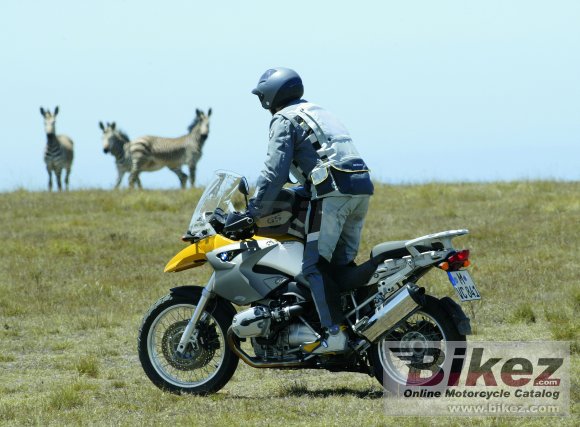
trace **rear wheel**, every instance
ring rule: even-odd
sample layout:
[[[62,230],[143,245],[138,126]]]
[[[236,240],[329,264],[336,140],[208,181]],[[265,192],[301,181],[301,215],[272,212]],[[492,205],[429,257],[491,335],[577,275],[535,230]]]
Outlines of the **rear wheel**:
[[[167,295],[155,303],[145,316],[139,333],[138,350],[142,367],[151,381],[161,389],[176,393],[207,394],[216,392],[224,386],[233,375],[239,360],[229,348],[226,341],[226,333],[232,321],[232,312],[220,302],[209,304],[207,311],[203,312],[197,327],[183,354],[176,351],[182,335],[194,311],[199,297],[192,302],[192,298],[174,295]]]
[[[409,388],[439,385],[435,376],[445,364],[445,369],[448,370],[453,349],[451,342],[465,342],[466,338],[458,332],[455,324],[440,301],[436,298],[427,295],[425,305],[399,325],[371,347],[371,359],[375,376],[385,389],[392,392],[399,393]]]

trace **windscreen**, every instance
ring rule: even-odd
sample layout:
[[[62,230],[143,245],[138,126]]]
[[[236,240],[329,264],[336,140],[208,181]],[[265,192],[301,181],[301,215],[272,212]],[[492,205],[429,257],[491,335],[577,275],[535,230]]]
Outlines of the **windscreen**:
[[[245,210],[245,204],[243,195],[238,190],[238,186],[242,176],[232,172],[220,170],[215,172],[214,178],[207,186],[198,203],[190,223],[188,230],[193,236],[197,233],[205,231],[207,235],[217,234],[208,222],[210,215],[219,207],[226,213]]]

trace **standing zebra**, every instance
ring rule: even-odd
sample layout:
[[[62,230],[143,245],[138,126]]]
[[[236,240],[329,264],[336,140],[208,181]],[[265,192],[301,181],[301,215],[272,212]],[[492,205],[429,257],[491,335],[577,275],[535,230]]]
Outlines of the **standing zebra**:
[[[187,164],[190,172],[190,184],[194,187],[197,162],[201,159],[203,145],[209,135],[209,118],[212,112],[211,107],[207,114],[196,108],[196,117],[188,129],[188,134],[177,138],[166,138],[155,136],[144,136],[130,142],[130,153],[132,161],[131,173],[129,179],[129,185],[132,189],[136,183],[139,188],[143,188],[139,178],[139,173],[143,171],[153,171],[158,170],[166,166],[178,176],[182,188],[186,188],[187,176],[181,169],[182,164]]]
[[[109,123],[105,126],[102,122],[99,122],[99,126],[103,133],[103,150],[105,154],[110,153],[115,157],[115,161],[118,173],[118,177],[115,186],[116,190],[120,185],[124,174],[131,172],[131,158],[129,148],[129,138],[125,133],[117,129],[115,122]]]
[[[44,118],[44,122],[47,139],[44,156],[44,159],[49,177],[48,186],[48,190],[52,192],[52,173],[54,172],[57,182],[58,190],[62,192],[61,175],[63,168],[66,172],[65,179],[65,186],[67,191],[69,188],[69,179],[73,158],[73,142],[67,135],[56,135],[55,128],[56,117],[59,111],[58,105],[54,112],[46,111],[40,106],[40,112]]]

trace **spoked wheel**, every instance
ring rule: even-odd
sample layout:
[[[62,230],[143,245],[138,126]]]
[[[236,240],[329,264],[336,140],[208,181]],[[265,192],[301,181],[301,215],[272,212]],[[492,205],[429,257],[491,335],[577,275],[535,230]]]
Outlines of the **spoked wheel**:
[[[437,374],[443,367],[448,372],[453,349],[451,342],[465,342],[465,336],[460,334],[451,318],[437,298],[426,296],[426,302],[424,306],[400,324],[371,348],[371,358],[375,376],[385,389],[392,392],[399,393],[409,388],[432,386],[444,386],[444,381],[438,381]]]
[[[206,394],[216,392],[226,384],[234,373],[239,360],[229,348],[226,341],[226,332],[232,321],[232,313],[220,304],[211,304],[203,313],[197,327],[183,353],[178,353],[177,349],[182,335],[195,309],[195,301],[181,296],[168,295],[157,302],[144,318],[139,334],[139,343],[138,348],[140,360],[144,371],[153,383],[162,389],[176,393]]]

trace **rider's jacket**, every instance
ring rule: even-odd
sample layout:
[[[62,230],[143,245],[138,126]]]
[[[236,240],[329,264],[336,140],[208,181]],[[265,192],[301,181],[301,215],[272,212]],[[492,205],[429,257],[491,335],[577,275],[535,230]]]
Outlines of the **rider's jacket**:
[[[288,179],[290,172],[310,193],[312,198],[318,198],[343,195],[372,195],[374,189],[371,181],[368,167],[359,155],[346,128],[339,122],[335,116],[319,106],[303,100],[297,100],[273,115],[270,125],[270,137],[265,167],[258,179],[256,191],[250,203],[250,215],[259,216],[264,203],[275,199]]]

